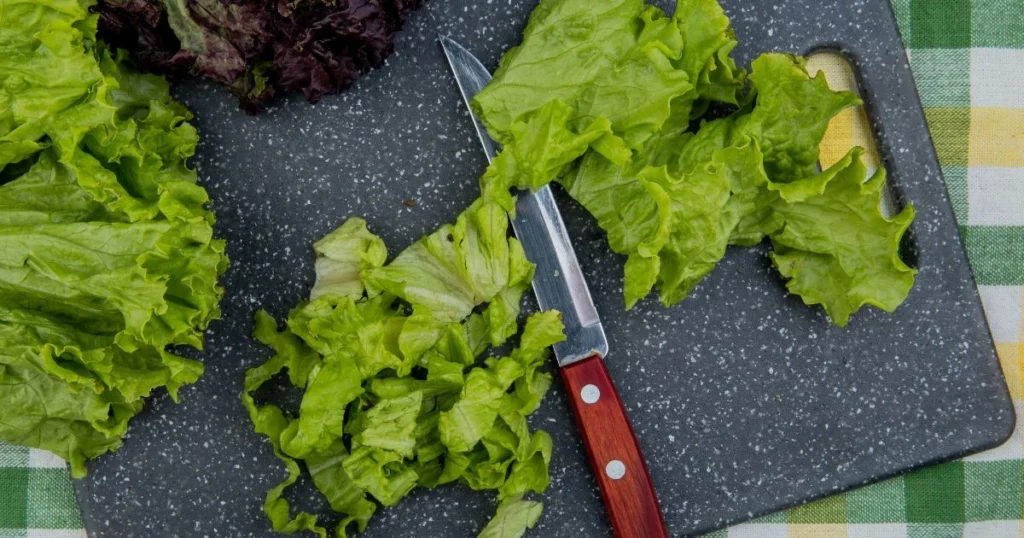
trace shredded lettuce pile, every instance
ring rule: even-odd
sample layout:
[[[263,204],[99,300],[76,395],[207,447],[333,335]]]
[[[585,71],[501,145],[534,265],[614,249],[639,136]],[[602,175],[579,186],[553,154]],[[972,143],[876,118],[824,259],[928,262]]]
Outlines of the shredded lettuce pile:
[[[5,3],[0,18],[0,440],[51,451],[69,461],[75,477],[85,475],[85,461],[119,447],[131,418],[141,410],[144,398],[162,386],[176,399],[179,387],[197,381],[203,365],[167,351],[172,344],[202,348],[202,330],[219,315],[218,302],[223,292],[216,282],[227,266],[223,242],[213,238],[213,215],[204,208],[209,199],[185,161],[193,154],[197,140],[187,109],[171,99],[164,79],[135,73],[116,55],[95,40],[97,17],[89,14],[89,2],[77,0],[29,0]]]
[[[306,529],[326,538],[327,531],[310,512],[293,515],[283,492],[299,478],[301,460],[318,490],[327,498],[332,509],[344,515],[334,534],[342,537],[351,523],[363,531],[378,505],[393,506],[418,486],[429,488],[456,481],[478,490],[496,490],[501,504],[481,537],[519,537],[540,518],[541,503],[522,498],[529,492],[541,493],[548,487],[551,438],[543,431],[530,432],[526,417],[535,411],[552,382],[551,375],[538,369],[547,359],[549,347],[564,338],[559,314],[553,310],[528,317],[515,349],[505,356],[490,356],[488,349],[501,345],[518,332],[519,299],[529,287],[534,270],[516,239],[509,237],[507,213],[497,204],[478,201],[455,220],[409,247],[388,264],[385,243],[367,229],[366,221],[354,217],[315,244],[317,278],[309,301],[292,310],[283,331],[266,311],[256,314],[255,337],[276,352],[270,360],[246,373],[243,401],[259,433],[268,436],[276,454],[286,465],[289,477],[268,493],[264,508],[275,530],[291,534]],[[303,389],[298,415],[291,416],[274,404],[258,405],[255,391],[284,370],[293,386]]]
[[[854,93],[830,91],[823,76],[809,77],[802,58],[769,52],[754,60],[749,77],[729,57],[737,43],[726,16],[715,0],[679,0],[673,17],[639,0],[609,0],[598,7],[586,0],[544,0],[531,15],[521,44],[506,53],[491,83],[474,98],[473,109],[504,148],[480,182],[485,198],[514,211],[510,188],[536,188],[556,180],[597,219],[613,251],[625,255],[624,292],[627,309],[657,288],[666,307],[683,299],[719,263],[729,245],[756,245],[767,237],[774,247],[771,257],[790,290],[810,305],[821,304],[836,325],[844,326],[854,312],[867,303],[892,312],[907,296],[917,273],[899,257],[900,241],[915,215],[911,205],[890,219],[879,212],[885,170],[868,177],[857,147],[831,169],[818,171],[818,148],[830,119],[843,109],[861,103]],[[693,125],[713,103],[735,109],[730,115]]]

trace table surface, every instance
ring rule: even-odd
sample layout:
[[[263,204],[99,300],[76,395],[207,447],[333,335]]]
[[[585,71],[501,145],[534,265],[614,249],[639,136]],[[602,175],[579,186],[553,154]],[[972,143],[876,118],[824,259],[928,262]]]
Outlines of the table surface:
[[[1024,249],[1024,120],[1024,30],[1024,0],[894,0],[894,6],[946,180],[1018,415],[1024,402]],[[1024,442],[1019,429],[1004,446],[963,460],[933,467],[712,534],[716,536],[1024,536]],[[44,452],[0,444],[0,537],[68,538],[85,536],[64,462]],[[853,144],[863,144],[869,133],[861,111],[852,111],[833,122],[822,154],[826,162]],[[853,83],[836,62],[821,57],[815,64],[825,69],[834,87]]]

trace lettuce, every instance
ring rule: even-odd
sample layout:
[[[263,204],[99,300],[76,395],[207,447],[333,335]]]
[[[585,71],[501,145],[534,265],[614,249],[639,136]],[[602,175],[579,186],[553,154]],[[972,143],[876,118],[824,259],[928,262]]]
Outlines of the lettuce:
[[[227,266],[223,242],[213,238],[213,216],[205,207],[209,199],[186,164],[198,141],[187,110],[171,99],[165,80],[133,72],[123,57],[95,41],[96,17],[89,14],[89,3],[72,0],[43,2],[29,1],[6,5],[0,21],[0,410],[0,440],[52,451],[70,462],[74,477],[85,475],[85,461],[117,448],[126,433],[129,419],[142,409],[144,398],[163,386],[176,401],[179,388],[196,381],[203,370],[201,363],[167,352],[168,345],[202,347],[202,331],[219,315],[218,302],[224,292],[216,282]]]
[[[276,352],[266,363],[247,371],[242,399],[258,432],[267,436],[288,471],[288,478],[268,493],[264,509],[275,530],[290,533],[308,529],[325,538],[328,532],[311,513],[292,514],[284,491],[299,478],[303,462],[318,490],[343,517],[335,532],[343,537],[350,524],[363,531],[378,506],[395,505],[413,489],[458,481],[475,489],[496,490],[502,502],[495,520],[484,529],[484,536],[519,536],[540,517],[541,503],[521,500],[526,493],[546,490],[552,442],[547,433],[529,430],[526,417],[537,409],[553,379],[540,369],[548,355],[548,347],[564,338],[559,313],[551,311],[530,316],[519,338],[519,346],[504,357],[485,357],[488,347],[498,347],[517,332],[520,299],[534,273],[517,240],[508,236],[508,215],[497,203],[478,201],[456,219],[404,250],[387,264],[384,243],[370,232],[362,219],[351,219],[315,244],[317,277],[311,300],[293,310],[283,331],[266,312],[257,313],[255,337]],[[304,390],[297,415],[292,417],[273,404],[258,405],[253,394],[273,377],[286,370],[291,384]]]
[[[823,173],[802,180],[769,186],[782,197],[776,207],[785,224],[781,231],[771,236],[774,251],[771,255],[781,274],[788,279],[787,287],[809,304],[821,304],[836,324],[842,326],[847,323],[851,314],[867,303],[891,312],[903,301],[913,284],[916,271],[907,266],[898,255],[900,241],[914,217],[914,207],[909,205],[891,219],[878,213],[885,181],[885,169],[880,169],[865,183],[866,169],[860,158],[862,149],[857,148]]]
[[[582,0],[556,0],[542,3],[532,14],[520,45],[506,52],[492,82],[474,98],[473,106],[491,133],[504,147],[480,181],[483,197],[511,211],[514,206],[510,188],[535,189],[556,180],[593,215],[614,251],[625,256],[624,292],[627,309],[656,289],[666,307],[681,301],[715,268],[729,245],[754,246],[769,237],[775,249],[772,258],[791,290],[809,304],[822,304],[834,323],[844,326],[852,313],[867,303],[891,311],[907,297],[915,272],[899,259],[899,243],[914,214],[911,206],[892,221],[881,216],[877,199],[884,179],[868,179],[854,152],[840,170],[818,172],[819,145],[831,118],[845,108],[861,103],[855,94],[830,90],[823,76],[809,77],[802,58],[769,52],[752,61],[750,76],[738,69],[729,54],[737,44],[727,18],[715,0],[679,0],[672,17],[638,0],[606,3],[599,9]],[[733,112],[694,125],[713,102]],[[814,196],[794,194],[816,188]],[[822,230],[841,236],[827,239]]]
[[[539,519],[542,509],[541,503],[534,501],[527,501],[520,498],[510,498],[500,504],[496,514],[480,534],[478,538],[516,538],[522,536],[526,530],[533,527]]]
[[[251,112],[259,112],[278,95],[301,91],[310,102],[317,102],[322,96],[339,92],[351,86],[360,75],[382,64],[393,51],[394,36],[410,12],[420,6],[420,0],[391,0],[387,1],[353,0],[341,3],[322,0],[279,2],[203,0],[99,0],[100,36],[114,46],[130,51],[133,61],[142,68],[156,73],[198,75],[223,85],[238,98],[242,107]]]
[[[591,1],[571,0],[542,2],[532,13],[521,44],[506,53],[490,84],[475,96],[472,106],[497,141],[507,145],[512,139],[511,128],[514,123],[553,100],[561,101],[571,109],[570,127],[577,129],[599,117],[608,121],[613,131],[632,147],[637,147],[659,130],[671,117],[676,124],[688,122],[693,102],[700,98],[733,100],[740,83],[727,54],[736,43],[715,2],[695,9],[718,9],[718,21],[682,9],[672,19],[654,6],[645,5],[642,0],[619,0],[604,2],[596,9]],[[701,27],[701,33],[683,34],[682,28]]]

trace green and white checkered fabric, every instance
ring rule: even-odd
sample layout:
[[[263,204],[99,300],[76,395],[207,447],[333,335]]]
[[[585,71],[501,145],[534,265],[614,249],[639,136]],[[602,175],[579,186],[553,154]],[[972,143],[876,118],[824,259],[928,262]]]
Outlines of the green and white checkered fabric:
[[[912,66],[989,319],[1019,416],[1024,416],[1024,142],[1024,0],[893,0]],[[715,533],[713,537],[903,538],[1024,536],[1024,443],[1020,426],[1010,441],[997,449],[959,461],[931,468]],[[0,443],[0,538],[85,538],[64,463],[45,453]]]
[[[0,442],[0,538],[86,538],[72,490],[70,474],[64,461],[45,451],[13,446]]]

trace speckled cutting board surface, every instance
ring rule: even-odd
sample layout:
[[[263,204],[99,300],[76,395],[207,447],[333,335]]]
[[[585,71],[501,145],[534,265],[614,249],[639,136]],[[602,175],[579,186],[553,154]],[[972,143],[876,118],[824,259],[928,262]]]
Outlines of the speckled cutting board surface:
[[[822,47],[840,48],[854,61],[897,201],[916,205],[917,215],[905,246],[909,262],[921,271],[907,302],[892,315],[866,308],[844,330],[830,325],[822,310],[787,295],[763,248],[730,250],[721,265],[684,302],[667,310],[651,298],[626,314],[621,305],[621,258],[611,253],[594,221],[557,188],[556,194],[612,345],[607,364],[633,420],[673,536],[696,534],[1001,443],[1012,431],[1014,417],[888,0],[828,1],[721,0],[741,41],[736,57],[744,64],[764,50],[803,52]],[[204,355],[207,374],[174,405],[166,396],[155,397],[135,421],[122,450],[91,463],[89,476],[75,485],[90,537],[272,537],[261,507],[265,492],[284,477],[282,466],[253,428],[239,400],[244,372],[269,354],[249,338],[254,310],[263,306],[279,317],[307,296],[314,277],[311,243],[351,216],[364,216],[394,253],[454,217],[474,199],[485,161],[437,40],[438,32],[453,36],[493,69],[503,51],[518,42],[533,1],[432,0],[409,20],[386,67],[363,78],[351,91],[311,106],[295,98],[256,118],[242,114],[225,91],[189,80],[177,84],[177,95],[195,111],[201,142],[196,164],[213,198],[219,236],[227,238],[232,264],[225,280],[224,318],[211,329]],[[610,530],[565,398],[558,383],[531,422],[553,435],[552,486],[542,497],[546,512],[530,536],[607,536]],[[379,511],[364,536],[474,536],[494,510],[492,496],[450,484],[432,491],[417,490],[398,506]],[[308,485],[294,496],[301,505],[320,507]]]

